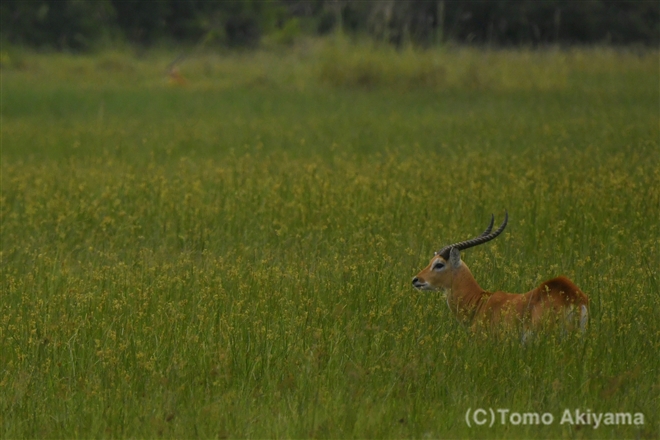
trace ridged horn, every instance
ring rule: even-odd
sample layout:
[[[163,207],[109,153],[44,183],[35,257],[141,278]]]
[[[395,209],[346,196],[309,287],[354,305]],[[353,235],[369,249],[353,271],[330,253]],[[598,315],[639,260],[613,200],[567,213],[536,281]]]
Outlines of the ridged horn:
[[[480,237],[487,236],[491,231],[494,224],[494,214],[491,214],[491,218],[490,222],[488,226],[478,237]],[[435,252],[435,255],[437,255],[442,251],[437,251],[439,252]],[[444,251],[445,249],[446,248],[441,249]]]
[[[470,248],[487,242],[495,238],[502,233],[506,226],[508,221],[508,212],[505,210],[505,217],[503,222],[495,232],[491,232],[494,221],[494,215],[491,216],[491,221],[487,229],[482,234],[475,238],[443,247],[440,251],[436,252],[436,255],[441,255],[446,261],[449,257],[449,254],[452,248],[456,248],[462,250]]]
[[[486,229],[480,236],[485,236],[489,234],[490,234],[491,231],[494,224],[494,214],[491,214],[491,218],[489,226]]]

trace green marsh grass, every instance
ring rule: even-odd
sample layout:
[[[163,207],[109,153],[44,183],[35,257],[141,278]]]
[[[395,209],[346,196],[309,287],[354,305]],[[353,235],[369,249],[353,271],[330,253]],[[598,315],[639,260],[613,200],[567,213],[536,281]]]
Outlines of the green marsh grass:
[[[481,52],[465,49],[419,52],[315,42],[280,53],[194,55],[179,66],[188,83],[182,88],[168,84],[164,69],[176,53],[101,54],[90,57],[20,53],[3,55],[2,90],[0,385],[0,430],[2,437],[315,437],[656,438],[660,435],[659,370],[660,165],[657,52],[639,54],[603,49],[544,52]],[[507,231],[495,241],[462,254],[484,289],[523,292],[550,277],[565,273],[591,297],[591,322],[586,335],[541,334],[530,344],[469,334],[453,319],[441,294],[413,291],[409,281],[439,246],[480,233],[493,211],[499,219],[506,207],[511,217]],[[554,414],[550,426],[502,425],[468,428],[464,420],[466,409],[479,407]],[[644,426],[576,426],[558,423],[564,410],[644,413]]]

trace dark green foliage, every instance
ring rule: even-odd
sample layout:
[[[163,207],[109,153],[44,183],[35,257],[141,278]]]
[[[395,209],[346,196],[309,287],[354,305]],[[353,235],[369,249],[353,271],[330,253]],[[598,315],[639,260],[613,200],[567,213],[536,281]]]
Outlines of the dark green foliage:
[[[411,43],[423,45],[439,44],[444,41],[502,46],[559,44],[563,45],[603,43],[657,45],[660,41],[660,7],[658,2],[589,0],[576,2],[552,1],[480,1],[472,2],[416,0],[383,2],[315,1],[226,1],[180,0],[144,1],[101,0],[31,1],[7,0],[1,5],[2,38],[7,41],[31,46],[81,50],[88,49],[105,35],[117,33],[132,43],[148,45],[164,40],[193,43],[201,41],[216,41],[231,47],[258,45],[262,37],[282,29],[293,17],[307,24],[303,27],[309,33],[322,35],[337,30],[353,34],[367,34],[376,39],[397,45]]]
[[[11,42],[25,45],[50,48],[82,50],[89,49],[92,44],[103,36],[104,32],[112,26],[115,15],[115,10],[109,0],[86,1],[82,0],[50,1],[37,1],[29,2],[18,0],[3,0],[0,10],[0,24],[2,38]]]

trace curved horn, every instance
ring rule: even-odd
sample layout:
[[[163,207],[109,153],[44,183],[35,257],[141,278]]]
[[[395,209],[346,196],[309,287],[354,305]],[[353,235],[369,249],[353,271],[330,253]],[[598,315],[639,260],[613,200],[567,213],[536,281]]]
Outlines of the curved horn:
[[[451,248],[455,248],[462,250],[482,244],[496,238],[506,227],[508,220],[508,212],[505,210],[505,217],[503,222],[497,230],[491,233],[494,217],[492,216],[490,225],[481,235],[475,238],[446,246],[436,253],[437,254],[448,260]]]
[[[491,220],[489,225],[486,229],[480,236],[485,236],[489,234],[490,234],[491,231],[494,224],[494,214],[491,214]]]
[[[487,236],[491,231],[494,224],[494,214],[491,214],[491,218],[490,222],[488,226],[477,238]],[[435,255],[437,255],[443,251],[447,248],[455,247],[455,245],[451,245],[453,246],[448,246],[444,248],[440,251],[435,252]]]

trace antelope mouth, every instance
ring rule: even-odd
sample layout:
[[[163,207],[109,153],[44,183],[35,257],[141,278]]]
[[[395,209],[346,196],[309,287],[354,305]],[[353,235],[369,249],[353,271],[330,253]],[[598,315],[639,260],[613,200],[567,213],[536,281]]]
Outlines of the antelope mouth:
[[[413,287],[419,290],[435,290],[428,282],[422,281],[421,281],[417,277],[413,278],[412,283]]]

